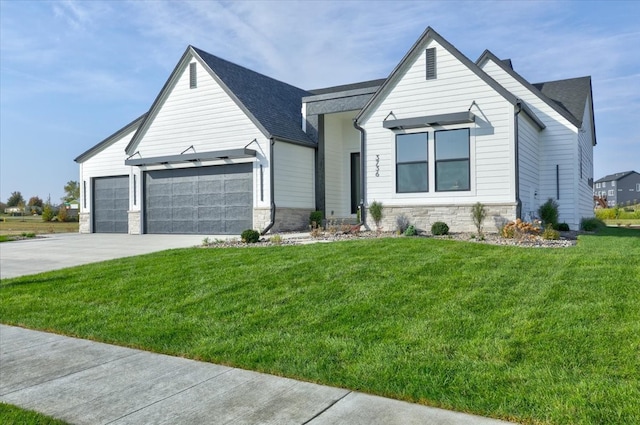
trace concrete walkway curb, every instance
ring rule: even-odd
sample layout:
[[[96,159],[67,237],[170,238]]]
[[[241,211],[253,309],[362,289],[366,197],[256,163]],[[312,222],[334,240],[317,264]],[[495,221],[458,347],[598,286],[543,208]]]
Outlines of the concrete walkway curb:
[[[223,366],[163,355],[10,326],[0,325],[0,401],[43,413],[76,424],[287,424],[305,424],[316,425],[333,424],[374,425],[378,424],[491,425],[508,424],[501,421],[408,403],[400,401]]]

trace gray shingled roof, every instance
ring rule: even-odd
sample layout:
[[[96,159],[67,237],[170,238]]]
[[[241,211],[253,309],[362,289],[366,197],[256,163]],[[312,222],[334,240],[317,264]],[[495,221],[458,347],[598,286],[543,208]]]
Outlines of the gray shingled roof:
[[[312,95],[318,95],[330,93],[346,91],[359,89],[366,88],[377,88],[383,84],[386,80],[386,78],[382,78],[384,79],[379,79],[362,82],[343,85],[329,87],[317,89],[309,90]]]
[[[580,122],[582,122],[587,99],[591,91],[590,82],[590,77],[581,77],[569,79],[532,84],[535,88],[539,90],[547,97],[553,101],[559,106],[567,111]]]
[[[638,174],[640,174],[634,171],[625,171],[627,172],[622,172],[609,175],[608,175],[597,180],[596,179],[596,183],[606,182],[611,181],[616,181],[633,173]]]
[[[302,97],[312,95],[309,92],[258,73],[215,56],[192,46],[194,50],[254,117],[272,137],[281,138],[308,144],[315,144],[302,129],[301,101]]]

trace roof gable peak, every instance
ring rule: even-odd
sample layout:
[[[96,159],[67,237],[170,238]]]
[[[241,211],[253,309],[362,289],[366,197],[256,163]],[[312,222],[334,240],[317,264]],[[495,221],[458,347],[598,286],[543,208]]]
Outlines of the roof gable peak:
[[[422,34],[406,54],[373,96],[356,117],[356,121],[360,122],[367,119],[374,105],[380,101],[380,99],[387,95],[390,89],[400,77],[400,76],[415,60],[422,50],[431,40],[435,41],[480,78],[508,101],[514,105],[518,102],[517,98],[492,78],[475,63],[469,59],[431,27],[429,25]]]

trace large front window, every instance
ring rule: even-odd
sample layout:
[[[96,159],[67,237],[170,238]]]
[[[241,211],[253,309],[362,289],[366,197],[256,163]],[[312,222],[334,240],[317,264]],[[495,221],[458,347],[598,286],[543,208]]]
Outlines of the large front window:
[[[435,157],[436,191],[466,191],[470,190],[470,147],[469,129],[460,129],[456,130],[435,131]]]
[[[428,192],[428,133],[416,133],[414,134],[398,134],[396,137],[396,189],[398,193],[423,192]]]

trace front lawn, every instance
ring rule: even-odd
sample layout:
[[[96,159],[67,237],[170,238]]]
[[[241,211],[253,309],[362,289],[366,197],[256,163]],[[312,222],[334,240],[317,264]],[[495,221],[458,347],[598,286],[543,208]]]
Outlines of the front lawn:
[[[528,423],[596,423],[619,424],[640,423],[640,230],[607,228],[596,235],[581,236],[576,247],[560,249],[508,247],[422,238],[394,238],[266,248],[182,249],[1,281],[0,316],[2,322],[250,369],[467,412]]]
[[[0,417],[3,425],[67,425],[67,423],[38,413],[33,411],[26,410],[10,404],[0,403]]]

